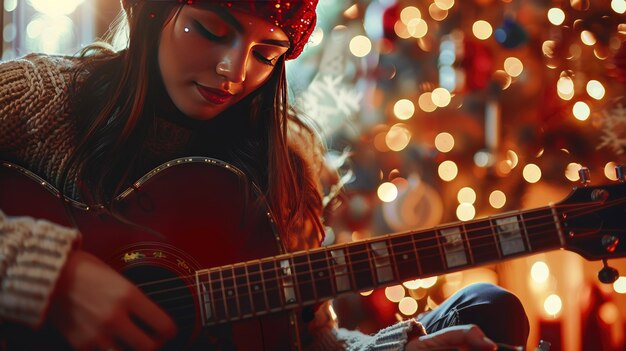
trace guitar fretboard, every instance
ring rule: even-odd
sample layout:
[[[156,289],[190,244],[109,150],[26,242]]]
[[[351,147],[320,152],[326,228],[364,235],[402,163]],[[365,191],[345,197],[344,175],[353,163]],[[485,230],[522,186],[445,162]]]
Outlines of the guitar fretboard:
[[[427,277],[461,270],[518,256],[555,249],[563,246],[562,226],[557,214],[551,206],[527,211],[519,211],[472,221],[443,226],[428,230],[386,235],[358,242],[336,245],[232,265],[197,271],[196,280],[204,325],[210,325],[233,321],[306,305],[331,298],[346,292],[368,290],[422,277]]]

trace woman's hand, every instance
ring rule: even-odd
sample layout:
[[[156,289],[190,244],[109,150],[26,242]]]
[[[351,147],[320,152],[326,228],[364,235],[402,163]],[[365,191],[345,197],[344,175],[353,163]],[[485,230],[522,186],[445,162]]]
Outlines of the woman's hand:
[[[76,251],[71,253],[61,274],[55,291],[52,297],[48,319],[61,333],[73,348],[80,350],[118,350],[122,349],[143,350],[157,350],[169,339],[175,336],[176,326],[169,316],[141,292],[138,288],[96,257],[83,251]]]
[[[436,349],[452,349],[478,351],[492,351],[497,350],[497,345],[491,340],[486,337],[480,328],[474,325],[460,325],[446,328],[431,334],[420,336],[409,341],[404,349],[407,351],[416,351]]]

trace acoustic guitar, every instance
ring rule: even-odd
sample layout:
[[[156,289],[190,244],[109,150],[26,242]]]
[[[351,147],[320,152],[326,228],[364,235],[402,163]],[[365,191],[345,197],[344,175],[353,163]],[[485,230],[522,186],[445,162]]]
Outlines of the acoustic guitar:
[[[300,348],[299,326],[303,324],[302,309],[341,294],[397,284],[406,280],[443,274],[513,258],[556,249],[565,249],[576,252],[590,260],[624,257],[626,252],[626,187],[623,183],[575,188],[567,198],[559,203],[535,209],[511,212],[476,220],[446,224],[430,229],[391,234],[351,243],[339,244],[300,252],[286,253],[273,227],[273,217],[258,189],[240,170],[219,160],[201,157],[186,157],[163,164],[137,181],[114,200],[114,207],[119,216],[113,216],[99,206],[90,206],[61,196],[58,190],[27,169],[5,162],[0,166],[0,208],[9,216],[27,215],[78,228],[83,235],[83,249],[96,255],[136,284],[174,318],[179,330],[177,338],[167,345],[167,349],[240,350],[291,350]],[[608,266],[600,274],[605,281],[615,280],[618,273]]]

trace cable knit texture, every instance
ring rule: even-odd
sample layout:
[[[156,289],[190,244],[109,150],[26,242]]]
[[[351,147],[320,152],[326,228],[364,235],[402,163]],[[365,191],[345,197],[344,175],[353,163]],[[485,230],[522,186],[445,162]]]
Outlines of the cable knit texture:
[[[21,165],[53,184],[57,184],[62,167],[75,147],[77,134],[74,117],[71,112],[68,92],[73,67],[76,59],[34,54],[0,64],[0,159]],[[7,217],[0,210],[0,319],[13,321],[35,327],[42,323],[56,281],[70,251],[81,238],[77,231],[48,222],[25,217],[13,218]],[[310,323],[311,331],[318,339],[309,348],[313,350],[402,350],[414,322],[408,321],[399,323],[368,337],[359,332],[335,328],[326,306],[317,310],[315,323]],[[157,121],[157,132],[146,143],[156,146],[151,155],[149,150],[145,156],[153,162],[165,162],[150,156],[158,155],[162,157],[184,152],[189,140],[189,133],[183,129],[176,131],[177,126],[165,121]],[[314,146],[313,136],[304,135],[301,129],[290,128],[290,147],[308,163],[308,172],[321,173],[323,159],[320,148]],[[161,140],[167,140],[170,145],[163,145]],[[156,152],[165,148],[169,152]],[[297,246],[310,246],[299,242]],[[68,189],[72,195],[75,189]]]
[[[24,58],[0,64],[0,159],[17,163],[54,183],[72,147],[73,124],[68,117],[68,82],[72,62],[66,59],[36,55],[29,55]],[[45,221],[25,217],[8,218],[0,210],[0,318],[35,327],[42,323],[52,291],[69,252],[79,238],[79,232]]]

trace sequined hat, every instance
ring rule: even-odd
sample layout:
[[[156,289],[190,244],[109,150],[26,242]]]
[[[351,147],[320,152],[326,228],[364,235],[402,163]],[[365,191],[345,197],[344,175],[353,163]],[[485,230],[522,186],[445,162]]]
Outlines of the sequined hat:
[[[319,0],[146,0],[149,1],[168,1],[177,2],[182,4],[207,3],[213,3],[228,8],[244,11],[266,19],[282,29],[288,37],[291,43],[291,47],[286,53],[286,60],[293,59],[299,56],[308,40],[316,24],[316,7]],[[144,0],[122,0],[123,5],[126,9],[139,2]]]

